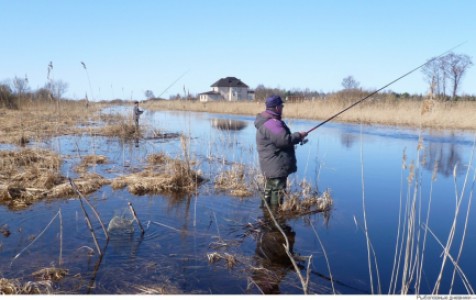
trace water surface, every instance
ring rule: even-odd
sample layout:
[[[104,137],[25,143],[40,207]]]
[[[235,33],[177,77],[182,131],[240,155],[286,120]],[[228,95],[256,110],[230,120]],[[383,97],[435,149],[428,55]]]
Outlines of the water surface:
[[[213,178],[236,162],[258,170],[255,140],[254,117],[171,111],[146,112],[142,115],[141,123],[145,138],[130,142],[95,136],[61,136],[37,145],[58,151],[65,157],[62,172],[68,176],[75,176],[74,167],[79,161],[77,153],[106,155],[109,159],[108,164],[95,166],[93,171],[107,178],[112,178],[144,168],[148,155],[161,152],[173,157],[184,157],[184,149],[180,139],[148,139],[152,130],[182,134],[189,143],[186,153],[193,159],[207,181],[193,195],[132,195],[126,189],[114,190],[109,185],[87,196],[105,223],[118,216],[131,219],[128,203],[132,204],[145,229],[143,237],[134,222],[134,233],[113,234],[100,260],[77,197],[39,202],[21,211],[11,211],[5,206],[0,206],[0,225],[7,224],[11,233],[8,237],[0,236],[0,276],[32,280],[31,273],[43,267],[58,266],[60,256],[69,272],[66,278],[55,283],[56,292],[106,294],[158,292],[198,294],[222,294],[271,293],[302,294],[302,287],[294,269],[281,254],[282,236],[268,226],[259,226],[266,219],[257,194],[243,199],[214,190]],[[474,134],[406,129],[391,127],[329,123],[310,134],[308,144],[297,146],[298,172],[290,176],[291,190],[297,190],[304,179],[320,192],[329,190],[335,203],[330,215],[315,215],[287,220],[282,226],[291,242],[294,254],[306,257],[312,255],[310,278],[310,293],[364,294],[372,291],[370,280],[365,226],[372,248],[373,288],[375,293],[389,293],[396,243],[403,233],[398,231],[399,218],[408,208],[407,201],[416,195],[418,211],[416,219],[419,236],[415,233],[414,240],[422,243],[429,202],[431,202],[428,226],[442,243],[446,243],[452,224],[456,218],[456,232],[451,252],[456,259],[463,234],[465,219],[474,181]],[[432,235],[428,233],[423,264],[423,276],[419,293],[431,293],[442,264],[442,247]],[[476,249],[474,213],[470,209],[463,249],[458,264],[471,283],[476,277],[476,270],[472,257]],[[453,268],[449,260],[445,266],[440,293],[449,293]],[[304,131],[316,125],[314,121],[286,120],[292,131]],[[452,293],[468,294],[457,274]],[[93,223],[100,245],[107,245],[99,223]],[[462,199],[460,216],[454,218],[458,197]],[[413,167],[415,180],[408,181]],[[230,265],[226,258],[232,256],[235,262]],[[401,273],[397,282],[397,294],[400,286]],[[304,268],[307,262],[303,261],[299,264]],[[41,233],[41,237],[28,246]]]

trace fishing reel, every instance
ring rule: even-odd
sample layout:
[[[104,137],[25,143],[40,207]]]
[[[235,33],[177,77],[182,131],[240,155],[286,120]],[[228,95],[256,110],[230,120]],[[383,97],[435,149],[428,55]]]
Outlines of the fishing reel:
[[[301,140],[300,145],[302,145],[306,144],[309,140],[307,138],[303,138],[305,139]]]

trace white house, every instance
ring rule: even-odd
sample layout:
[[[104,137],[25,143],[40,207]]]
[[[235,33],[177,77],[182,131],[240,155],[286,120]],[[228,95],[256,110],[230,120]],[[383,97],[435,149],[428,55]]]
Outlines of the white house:
[[[250,90],[248,86],[239,79],[232,77],[225,77],[227,78],[222,78],[213,84],[211,86],[213,90],[199,94],[199,99],[201,102],[214,101],[231,101],[250,100],[254,100],[254,91]]]

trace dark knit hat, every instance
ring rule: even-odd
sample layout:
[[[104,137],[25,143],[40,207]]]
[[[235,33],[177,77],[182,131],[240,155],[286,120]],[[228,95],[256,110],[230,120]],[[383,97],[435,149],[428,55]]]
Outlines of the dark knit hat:
[[[268,97],[266,100],[266,108],[273,108],[275,107],[283,104],[283,102],[280,96],[273,95],[273,96]]]

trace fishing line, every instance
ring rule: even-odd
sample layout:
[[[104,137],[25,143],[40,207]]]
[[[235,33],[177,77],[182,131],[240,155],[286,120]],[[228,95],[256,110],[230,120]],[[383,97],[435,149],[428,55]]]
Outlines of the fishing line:
[[[166,88],[158,97],[159,98],[169,89],[178,81],[183,77],[190,71],[188,70],[181,75]]]
[[[429,63],[445,55],[455,49],[467,42],[464,42],[457,45],[437,56],[431,59],[417,67],[404,74],[375,91],[354,103],[348,107],[330,117],[324,121],[313,127],[307,131],[305,132],[308,134],[323,125],[332,120],[341,114],[352,108],[360,103],[376,94],[382,90],[388,87],[398,81],[411,74]]]

